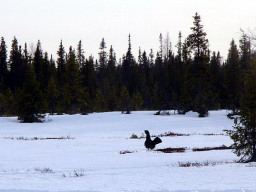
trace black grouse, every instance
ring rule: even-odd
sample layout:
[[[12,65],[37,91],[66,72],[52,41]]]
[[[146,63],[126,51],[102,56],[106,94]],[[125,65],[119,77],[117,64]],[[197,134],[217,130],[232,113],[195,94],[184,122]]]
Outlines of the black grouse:
[[[154,149],[156,145],[162,142],[162,140],[158,137],[157,137],[153,140],[151,140],[149,131],[147,130],[145,130],[146,138],[146,140],[144,144],[147,149]]]

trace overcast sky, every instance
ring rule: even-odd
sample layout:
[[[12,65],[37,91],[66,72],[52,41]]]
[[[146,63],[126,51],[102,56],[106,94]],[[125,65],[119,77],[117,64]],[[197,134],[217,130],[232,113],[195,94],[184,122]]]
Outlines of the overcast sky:
[[[132,43],[132,52],[137,56],[139,46],[148,53],[152,47],[154,52],[158,51],[159,43],[158,37],[161,32],[165,36],[168,31],[174,48],[178,38],[178,32],[181,31],[184,39],[191,32],[190,27],[194,26],[192,17],[197,11],[201,16],[203,25],[209,40],[211,50],[220,51],[222,56],[226,57],[230,42],[234,38],[238,44],[240,28],[256,30],[256,0],[0,0],[0,35],[6,39],[9,51],[13,36],[16,36],[20,44],[28,43],[28,45],[32,43],[36,44],[37,40],[41,40],[43,50],[51,54],[56,58],[56,54],[61,38],[67,51],[70,46],[76,47],[79,40],[82,40],[87,57],[91,54],[98,58],[99,46],[101,40],[104,36],[108,48],[112,45],[119,58],[127,49],[127,42],[128,34],[131,33]]]

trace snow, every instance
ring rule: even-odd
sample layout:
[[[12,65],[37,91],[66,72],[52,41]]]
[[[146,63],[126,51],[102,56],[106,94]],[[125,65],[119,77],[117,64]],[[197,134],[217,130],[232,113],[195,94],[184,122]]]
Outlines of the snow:
[[[226,111],[211,111],[208,118],[198,118],[196,113],[191,112],[185,115],[155,116],[153,111],[132,112],[129,116],[118,112],[96,113],[85,116],[77,115],[48,116],[45,123],[22,124],[18,122],[16,117],[0,117],[0,191],[9,192],[44,192],[48,191],[99,192],[114,192],[118,191],[131,192],[141,192],[148,191],[152,192],[189,191],[256,191],[256,163],[246,164],[235,163],[239,158],[230,150],[217,150],[198,152],[193,152],[191,148],[218,147],[224,145],[229,146],[233,143],[230,137],[225,134],[224,129],[232,129],[233,121],[226,117]],[[161,149],[169,147],[186,147],[185,153],[162,153],[145,149],[144,144],[145,139],[130,139],[131,135],[135,134],[140,137],[148,129],[152,135],[159,135],[170,131],[176,133],[190,134],[190,136],[161,137],[163,142],[155,147]],[[209,162],[209,166],[189,167],[182,167],[178,165],[186,162],[205,164]],[[45,139],[54,137],[69,137],[72,139]],[[130,151],[133,153],[120,154],[120,151]],[[19,136],[29,140],[16,140]],[[33,140],[34,136],[43,140]],[[76,176],[75,172],[81,176]]]

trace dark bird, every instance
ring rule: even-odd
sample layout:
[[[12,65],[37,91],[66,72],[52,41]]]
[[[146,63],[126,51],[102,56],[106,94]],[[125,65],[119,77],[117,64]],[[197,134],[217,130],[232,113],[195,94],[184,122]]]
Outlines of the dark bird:
[[[147,149],[154,149],[156,145],[162,142],[162,140],[158,137],[157,137],[153,140],[151,140],[149,131],[147,130],[145,130],[146,138],[146,140],[144,144]]]

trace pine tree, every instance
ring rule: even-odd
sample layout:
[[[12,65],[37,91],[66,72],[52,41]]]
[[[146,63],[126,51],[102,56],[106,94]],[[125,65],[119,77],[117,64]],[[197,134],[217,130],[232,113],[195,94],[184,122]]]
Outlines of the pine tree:
[[[28,68],[25,78],[24,84],[22,89],[20,93],[18,94],[18,98],[16,95],[16,112],[18,116],[18,119],[23,123],[41,122],[41,120],[44,116],[40,114],[45,111],[47,105],[40,89],[40,83],[37,81],[35,73],[31,65],[29,65]]]
[[[245,94],[243,97],[242,103],[241,104],[241,108],[239,112],[239,117],[235,118],[235,125],[233,130],[226,130],[226,131],[234,142],[233,146],[234,148],[234,153],[241,157],[240,161],[245,162],[247,162],[256,161],[256,83],[255,85],[256,79],[256,69],[254,68],[251,72],[246,78],[245,87]]]

